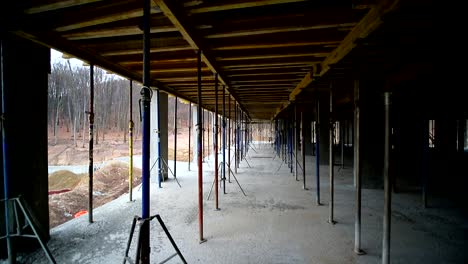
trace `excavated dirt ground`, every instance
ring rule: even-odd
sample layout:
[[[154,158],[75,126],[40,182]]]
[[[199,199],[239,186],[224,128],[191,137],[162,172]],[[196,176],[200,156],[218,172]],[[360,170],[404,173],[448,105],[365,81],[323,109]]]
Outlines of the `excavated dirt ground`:
[[[66,169],[49,174],[49,195],[50,227],[52,228],[74,218],[76,213],[88,209],[89,178],[87,173],[76,174]],[[129,172],[128,163],[113,161],[98,169],[95,168],[93,180],[93,209],[117,198],[128,191],[128,178]],[[77,139],[76,146],[69,132],[61,130],[58,135],[57,145],[54,138],[50,132],[48,154],[49,166],[74,166],[79,165],[86,166],[89,161],[88,141],[85,137],[84,145],[81,137]],[[106,133],[105,140],[99,139],[98,144],[94,144],[93,157],[95,165],[117,158],[128,156],[129,150],[128,141],[124,142],[122,133]],[[188,161],[188,129],[179,129],[177,140],[177,161]],[[168,145],[168,160],[174,160],[174,134],[169,132]],[[134,168],[134,178],[133,186],[139,185],[141,181],[141,170]],[[134,142],[134,155],[141,155],[141,139],[137,138]]]

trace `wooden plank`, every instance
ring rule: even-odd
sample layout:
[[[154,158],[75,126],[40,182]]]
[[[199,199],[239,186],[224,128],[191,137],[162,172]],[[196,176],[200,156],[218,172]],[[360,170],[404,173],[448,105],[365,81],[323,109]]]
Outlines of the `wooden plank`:
[[[133,9],[121,9],[114,12],[110,13],[103,12],[93,17],[86,17],[86,14],[83,14],[81,20],[71,23],[56,27],[54,31],[62,32],[102,24],[134,18],[143,16],[143,11],[142,7],[136,7]],[[152,2],[151,14],[156,14],[161,12],[153,2]]]
[[[314,46],[333,45],[337,45],[341,42],[337,41],[298,41],[294,42],[273,43],[267,44],[234,44],[230,45],[218,46],[211,47],[211,50],[216,50],[220,51],[229,50],[237,50],[258,49],[281,48],[286,47],[293,48],[291,47]]]
[[[143,52],[141,48],[137,49],[129,49],[119,50],[100,52],[101,57],[102,56],[116,56],[123,55],[138,54],[142,54]],[[192,50],[192,47],[185,45],[179,45],[177,46],[170,46],[161,48],[157,47],[153,48],[150,48],[150,53],[158,53],[174,51],[179,51]]]
[[[361,39],[366,37],[375,30],[382,24],[382,16],[389,12],[396,10],[399,5],[399,0],[382,0],[379,4],[374,6],[349,33],[337,48],[327,56],[323,62],[321,62],[320,67],[317,67],[306,75],[291,93],[289,97],[289,101],[284,103],[278,107],[275,117],[284,109],[288,106],[290,102],[295,100],[296,96],[306,87],[313,82],[315,75],[322,76],[327,73],[332,65],[338,62],[348,54],[356,45],[356,40]]]
[[[202,40],[196,35],[193,29],[188,22],[186,15],[181,11],[181,7],[176,7],[174,1],[164,0],[154,0],[154,1],[160,9],[166,16],[170,20],[183,36],[192,47],[195,50],[202,50],[202,59],[205,64],[211,69],[213,73],[218,73],[218,78],[221,84],[225,84],[225,87],[228,93],[230,93],[233,97],[239,104],[242,110],[246,111],[241,102],[238,101],[236,95],[229,86],[229,84],[225,78],[223,73],[217,65],[215,59],[210,55],[202,44]]]
[[[254,1],[248,0],[232,0],[230,1],[214,2],[214,3],[203,5],[189,10],[189,13],[194,14],[213,12],[223,11],[237,9],[257,7],[269,5],[283,4],[288,3],[301,2],[306,0],[258,0]]]
[[[131,71],[126,68],[111,61],[97,54],[92,51],[73,44],[55,33],[50,32],[45,35],[35,35],[22,31],[15,31],[14,34],[18,36],[57,50],[67,53],[88,63],[92,62],[94,64],[108,71],[127,78],[140,82],[142,79],[142,75],[134,71]],[[196,101],[180,93],[163,82],[153,79],[152,78],[151,83],[153,87],[157,87],[163,91],[170,93],[181,98],[195,103]]]
[[[70,40],[78,40],[98,38],[115,37],[127,36],[132,35],[141,35],[144,33],[136,26],[128,26],[124,27],[120,27],[109,29],[99,29],[82,32],[78,32],[65,34],[62,36]],[[174,32],[179,31],[171,25],[164,26],[154,27],[150,29],[150,33],[155,33]]]
[[[204,37],[210,39],[221,38],[236,37],[257,35],[277,33],[281,33],[295,31],[304,31],[313,30],[328,29],[343,28],[347,28],[352,27],[356,25],[356,23],[344,23],[340,24],[324,24],[320,25],[300,26],[273,27],[267,28],[257,28],[245,29],[234,31],[214,33],[209,34]]]
[[[24,10],[24,13],[29,14],[35,14],[50,11],[66,8],[74,7],[77,6],[92,3],[103,1],[104,0],[55,0],[52,2],[48,2],[50,3],[30,7]]]
[[[232,57],[217,57],[215,58],[219,61],[228,61],[247,60],[251,60],[268,59],[289,58],[301,57],[320,58],[325,57],[330,53],[324,53],[310,52],[310,53],[288,54],[280,54],[258,55],[251,55]]]

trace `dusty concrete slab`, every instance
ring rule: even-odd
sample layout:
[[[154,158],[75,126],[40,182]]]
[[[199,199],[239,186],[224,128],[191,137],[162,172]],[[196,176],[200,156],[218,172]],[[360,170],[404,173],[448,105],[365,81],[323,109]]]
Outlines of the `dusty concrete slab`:
[[[344,169],[336,167],[335,212],[336,225],[327,224],[329,195],[327,165],[321,168],[321,188],[323,206],[315,206],[314,156],[306,156],[307,183],[309,190],[302,190],[302,181],[296,181],[285,164],[276,156],[268,145],[255,144],[247,158],[252,168],[242,161],[236,177],[248,196],[243,195],[232,176],[231,183],[226,183],[226,195],[220,190],[220,211],[214,211],[214,199],[206,200],[213,180],[213,158],[207,159],[204,165],[204,232],[207,243],[198,244],[198,215],[196,166],[192,163],[192,171],[187,171],[187,163],[179,162],[177,170],[181,189],[172,178],[162,184],[163,188],[159,189],[155,178],[151,180],[151,213],[161,215],[188,263],[380,263],[383,203],[383,190],[363,190],[362,229],[362,247],[369,254],[357,257],[353,252],[354,230],[354,191],[352,181],[351,161],[348,161]],[[437,199],[438,207],[426,209],[421,208],[419,193],[406,194],[393,194],[391,263],[466,263],[468,259],[467,247],[468,222],[465,214],[457,208]],[[51,230],[51,240],[48,244],[58,263],[122,263],[132,219],[141,212],[141,190],[136,186],[134,193],[135,201],[129,203],[127,195],[96,209],[94,215],[95,223],[89,224],[86,216],[75,219]],[[160,226],[154,220],[151,226],[151,263],[158,263],[171,255],[174,251]],[[48,263],[43,253],[39,250],[31,254],[19,256],[20,263]],[[134,256],[136,245],[132,245],[130,256]],[[181,263],[176,257],[167,263]]]

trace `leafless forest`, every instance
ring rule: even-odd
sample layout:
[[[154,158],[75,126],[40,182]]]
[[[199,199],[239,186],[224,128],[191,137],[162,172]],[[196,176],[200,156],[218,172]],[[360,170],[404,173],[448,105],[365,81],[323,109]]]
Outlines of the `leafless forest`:
[[[86,144],[89,123],[88,119],[90,94],[90,78],[89,67],[72,66],[68,61],[53,63],[49,77],[48,106],[48,121],[52,143],[56,145],[59,135],[59,129],[65,130],[75,146],[82,146]],[[94,108],[95,118],[94,123],[95,137],[95,145],[106,139],[106,135],[110,133],[120,135],[123,142],[127,140],[130,113],[129,109],[130,81],[108,73],[102,69],[95,67],[94,76]],[[137,140],[140,135],[139,102],[141,85],[134,81],[132,90],[133,98],[132,117],[135,124],[134,135]],[[179,102],[178,107],[178,126],[188,126],[188,104]],[[174,126],[174,97],[170,97],[168,101],[168,121],[169,130],[172,131]]]

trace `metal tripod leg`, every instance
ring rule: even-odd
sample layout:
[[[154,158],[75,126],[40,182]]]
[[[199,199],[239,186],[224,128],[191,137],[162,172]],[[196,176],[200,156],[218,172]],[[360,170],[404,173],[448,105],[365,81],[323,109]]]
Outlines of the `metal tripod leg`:
[[[244,191],[240,184],[235,175],[232,171],[230,167],[229,170],[231,170],[231,172],[239,187],[244,195],[245,196],[247,196]]]
[[[181,186],[177,178],[173,172],[170,168],[168,164],[165,160],[166,159],[162,158],[161,159],[164,163],[174,178],[181,189]]]

